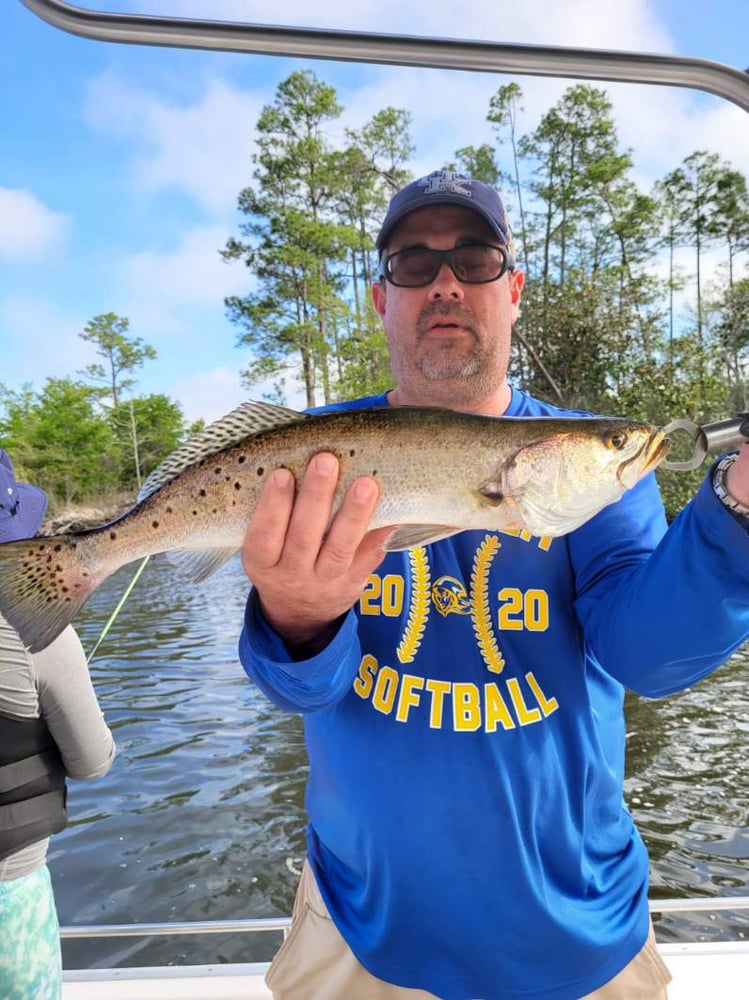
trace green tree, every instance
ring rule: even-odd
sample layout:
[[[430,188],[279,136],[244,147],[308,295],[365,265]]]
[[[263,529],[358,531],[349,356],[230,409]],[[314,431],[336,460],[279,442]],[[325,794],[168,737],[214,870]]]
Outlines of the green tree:
[[[129,492],[138,492],[143,480],[166,456],[183,442],[185,438],[183,414],[180,405],[162,394],[153,394],[142,397],[134,397],[110,411],[108,415],[117,448],[120,485]]]
[[[111,404],[114,409],[120,404],[122,393],[133,386],[134,380],[127,375],[141,367],[147,359],[155,359],[157,354],[154,348],[144,342],[141,338],[128,336],[129,320],[110,312],[97,316],[87,324],[80,336],[83,340],[96,345],[98,355],[103,358],[103,363],[97,362],[86,367],[82,374],[96,383],[103,383],[107,386],[105,394],[111,397]]]
[[[39,394],[34,394],[25,389],[16,394],[6,392],[4,396],[3,445],[20,463],[29,480],[44,488],[50,497],[51,507],[65,506],[107,496],[117,489],[119,470],[116,455],[116,444],[110,424],[97,410],[97,392],[90,387],[70,379],[49,378]]]
[[[719,173],[716,186],[714,229],[717,238],[724,241],[727,249],[729,289],[733,288],[735,278],[736,262],[738,255],[749,251],[749,193],[745,176],[724,164]]]
[[[493,124],[497,144],[501,147],[505,141],[505,132],[509,137],[512,160],[512,173],[504,172],[513,185],[517,201],[524,266],[531,277],[535,273],[529,255],[525,215],[525,207],[519,167],[520,158],[518,145],[519,139],[517,132],[518,116],[522,111],[522,91],[519,85],[514,82],[501,86],[491,99],[487,116],[487,120]]]
[[[746,374],[749,363],[749,276],[731,284],[724,292],[717,303],[717,314],[715,326],[715,333],[719,347],[723,354],[730,399],[730,409],[737,411],[747,411],[747,379]]]
[[[620,150],[609,100],[603,91],[580,85],[568,89],[531,135],[521,137],[517,144],[521,161],[533,164],[532,178],[526,186],[535,199],[533,209],[526,213],[525,254],[539,261],[534,278],[527,285],[518,333],[525,334],[529,347],[526,357],[514,354],[529,390],[545,396],[551,387],[569,405],[596,409],[612,400],[618,384],[626,380],[634,363],[656,351],[657,284],[645,274],[645,260],[656,231],[654,200],[642,196],[628,177],[631,165],[630,153]],[[499,126],[503,122],[500,90],[493,114]],[[514,101],[518,94],[511,92],[505,99]]]
[[[466,146],[455,151],[456,161],[447,163],[443,166],[447,170],[462,172],[486,184],[496,187],[500,185],[502,174],[496,162],[493,147],[487,142],[477,147],[472,145]]]
[[[346,147],[334,156],[334,170],[339,182],[334,207],[337,214],[357,235],[349,247],[349,268],[341,294],[349,302],[350,308],[340,307],[334,345],[336,369],[335,390],[338,395],[361,395],[381,390],[391,383],[385,338],[379,318],[372,306],[370,288],[377,275],[378,263],[375,248],[376,233],[385,214],[390,195],[410,179],[406,164],[413,151],[410,135],[411,118],[408,112],[390,107],[376,113],[359,131],[346,129]]]
[[[670,173],[662,181],[661,190],[667,193],[667,197],[673,213],[673,225],[683,244],[694,247],[696,305],[695,309],[697,348],[695,359],[698,366],[698,381],[702,402],[701,409],[707,409],[705,321],[705,312],[703,298],[703,258],[705,250],[717,238],[719,231],[719,211],[720,181],[722,173],[718,155],[698,150],[686,158],[680,167]]]
[[[279,85],[273,104],[263,109],[257,124],[259,153],[254,157],[256,188],[244,188],[239,197],[239,209],[249,220],[240,225],[241,239],[230,238],[223,252],[224,260],[242,260],[255,274],[260,289],[244,297],[231,297],[225,301],[230,319],[243,329],[237,344],[251,348],[254,357],[243,373],[244,384],[251,385],[262,379],[281,376],[291,362],[298,362],[308,406],[314,405],[319,386],[326,401],[331,395],[330,340],[338,308],[337,297],[344,282],[340,271],[350,245],[358,238],[349,226],[340,224],[330,210],[336,187],[333,152],[324,127],[342,114],[333,88],[320,82],[311,71],[295,72]]]
[[[139,441],[144,428],[136,422],[133,401],[124,401],[124,393],[136,384],[131,374],[148,360],[157,358],[156,350],[138,337],[128,336],[129,320],[110,312],[96,317],[87,325],[79,336],[84,340],[97,345],[97,354],[103,358],[103,363],[92,363],[81,373],[95,383],[104,383],[106,388],[97,389],[100,400],[108,400],[112,425],[119,448],[120,463],[123,468],[122,479],[127,482],[131,475],[126,471],[132,462],[136,484],[140,486],[141,478],[141,457],[139,453]]]

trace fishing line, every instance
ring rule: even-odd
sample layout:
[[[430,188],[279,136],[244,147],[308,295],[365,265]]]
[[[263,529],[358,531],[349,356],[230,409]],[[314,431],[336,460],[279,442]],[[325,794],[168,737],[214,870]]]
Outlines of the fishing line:
[[[90,663],[101,643],[104,640],[122,607],[127,599],[149,560],[150,556],[146,556],[141,562],[133,577],[113,611],[105,625],[90,654],[87,658],[87,664]]]

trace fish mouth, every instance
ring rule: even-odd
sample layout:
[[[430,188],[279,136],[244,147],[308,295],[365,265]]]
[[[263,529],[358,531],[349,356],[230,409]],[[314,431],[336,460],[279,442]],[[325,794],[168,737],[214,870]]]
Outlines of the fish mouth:
[[[670,449],[670,442],[663,432],[659,430],[654,430],[643,443],[639,450],[629,459],[622,463],[617,473],[617,479],[624,486],[623,473],[634,464],[640,468],[638,479],[643,477],[658,466]]]
[[[643,469],[643,474],[650,472],[663,460],[670,449],[671,443],[662,431],[656,431],[645,445],[646,454]]]

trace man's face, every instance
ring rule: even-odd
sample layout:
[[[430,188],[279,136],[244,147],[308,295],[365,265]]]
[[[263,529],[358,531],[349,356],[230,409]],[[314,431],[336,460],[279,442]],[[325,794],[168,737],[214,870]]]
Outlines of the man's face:
[[[382,319],[388,342],[391,367],[398,386],[396,394],[398,403],[459,407],[474,407],[495,396],[505,386],[512,326],[518,314],[523,281],[522,271],[507,273],[497,281],[479,285],[461,284],[445,262],[431,285],[417,288],[402,288],[383,281],[373,286],[373,302]],[[386,254],[412,247],[448,249],[467,243],[497,244],[497,239],[483,218],[471,210],[456,206],[435,206],[414,211],[397,225],[390,237]]]

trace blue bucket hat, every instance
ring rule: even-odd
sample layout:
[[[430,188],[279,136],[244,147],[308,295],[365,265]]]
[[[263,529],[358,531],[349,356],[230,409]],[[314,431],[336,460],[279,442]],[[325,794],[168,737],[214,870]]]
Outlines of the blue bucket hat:
[[[0,448],[0,543],[33,537],[38,531],[47,508],[48,500],[44,491],[32,485],[16,481],[11,460],[6,451]]]
[[[509,246],[511,242],[511,234],[501,198],[494,188],[463,173],[441,169],[412,182],[396,193],[390,201],[387,213],[376,241],[377,251],[382,252],[393,229],[403,218],[415,210],[436,205],[454,205],[470,209],[484,218],[502,245]]]

